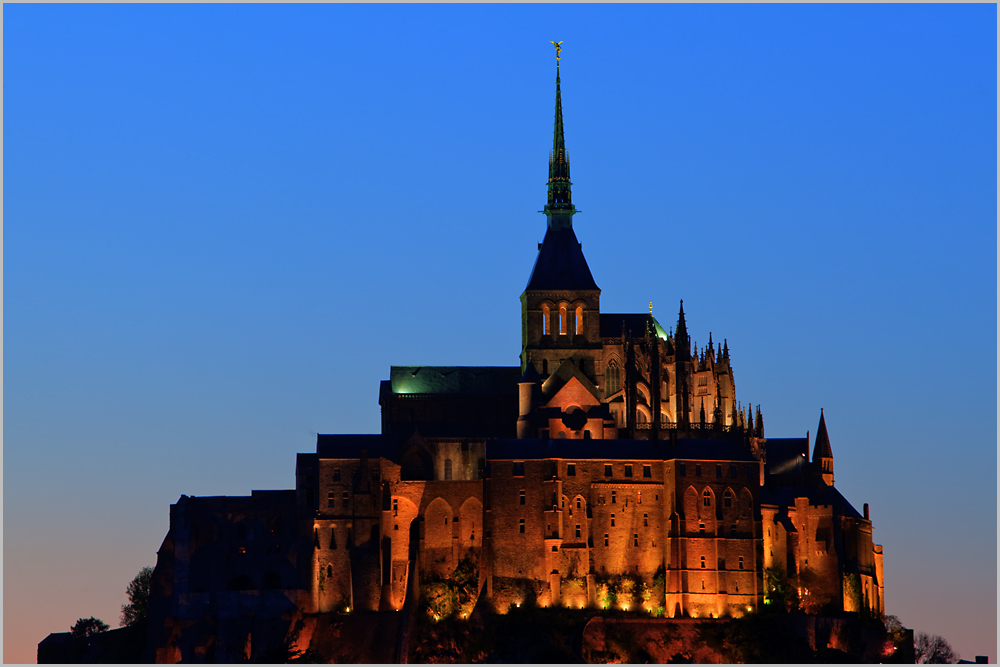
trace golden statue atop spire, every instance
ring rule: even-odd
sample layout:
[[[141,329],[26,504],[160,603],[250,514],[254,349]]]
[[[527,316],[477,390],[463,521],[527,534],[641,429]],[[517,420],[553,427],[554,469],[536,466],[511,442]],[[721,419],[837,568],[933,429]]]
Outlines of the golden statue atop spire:
[[[562,44],[564,40],[560,40],[559,42],[551,41],[550,41],[554,46],[556,50],[556,55],[557,63],[560,59],[560,55],[562,48],[560,45]]]

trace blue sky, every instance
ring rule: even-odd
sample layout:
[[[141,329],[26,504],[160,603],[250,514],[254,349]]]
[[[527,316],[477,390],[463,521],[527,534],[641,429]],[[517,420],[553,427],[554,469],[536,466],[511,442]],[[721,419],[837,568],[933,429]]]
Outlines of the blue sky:
[[[294,484],[294,453],[313,449],[315,432],[377,432],[379,382],[394,364],[516,365],[520,345],[519,300],[541,239],[553,108],[553,38],[563,43],[563,97],[579,237],[608,312],[654,312],[666,327],[674,324],[680,298],[696,342],[729,340],[739,401],[762,405],[768,436],[813,434],[824,407],[836,462],[837,485],[854,504],[871,503],[876,540],[885,547],[887,609],[910,627],[945,636],[967,658],[996,650],[996,5],[4,5],[5,580],[5,660],[32,661],[37,641],[89,615],[115,624],[127,582],[154,557],[167,529],[167,507],[181,495],[236,495]]]

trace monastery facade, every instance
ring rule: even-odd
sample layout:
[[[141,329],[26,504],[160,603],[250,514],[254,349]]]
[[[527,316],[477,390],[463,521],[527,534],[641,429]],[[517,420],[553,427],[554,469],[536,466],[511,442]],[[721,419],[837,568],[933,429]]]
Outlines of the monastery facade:
[[[158,554],[150,605],[150,657],[159,662],[239,660],[249,656],[249,635],[263,632],[262,619],[280,636],[295,618],[315,613],[371,611],[425,613],[420,596],[430,582],[448,580],[459,568],[475,573],[477,595],[456,613],[466,615],[478,604],[503,612],[513,605],[616,607],[668,617],[735,617],[769,602],[775,576],[793,586],[807,611],[885,613],[881,546],[873,544],[867,504],[861,514],[835,489],[832,449],[822,413],[810,456],[810,438],[767,439],[760,408],[739,403],[727,341],[692,348],[682,303],[669,332],[650,314],[602,313],[600,293],[573,228],[574,213],[557,62],[554,140],[550,157],[545,234],[521,300],[521,365],[516,367],[393,367],[380,388],[381,434],[318,436],[316,452],[297,455],[295,490],[254,492],[248,497],[183,497],[171,507],[169,532]]]

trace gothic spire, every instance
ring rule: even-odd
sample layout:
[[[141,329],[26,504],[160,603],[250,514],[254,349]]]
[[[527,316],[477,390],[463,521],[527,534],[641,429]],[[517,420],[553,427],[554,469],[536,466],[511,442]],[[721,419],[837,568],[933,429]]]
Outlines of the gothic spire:
[[[817,436],[815,442],[813,454],[813,462],[818,463],[823,458],[827,458],[832,459],[833,457],[822,408],[821,415],[817,432]]]
[[[553,147],[549,159],[548,198],[543,212],[547,215],[549,228],[572,228],[572,216],[577,212],[572,203],[569,156],[566,150],[561,97],[560,76],[560,56],[561,48],[558,43],[553,42],[557,50],[556,93]]]
[[[680,305],[678,321],[675,336],[678,359],[682,356],[686,359],[690,354],[690,342],[687,334],[685,317],[683,309],[683,300],[680,300]]]

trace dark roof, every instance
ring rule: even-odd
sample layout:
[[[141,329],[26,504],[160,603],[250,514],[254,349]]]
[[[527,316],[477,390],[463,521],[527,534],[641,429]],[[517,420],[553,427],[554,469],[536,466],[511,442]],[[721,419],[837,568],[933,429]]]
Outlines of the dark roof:
[[[767,438],[765,445],[766,457],[768,474],[780,474],[803,473],[808,462],[808,438]]]
[[[766,485],[761,489],[760,503],[765,504],[770,504],[782,506],[794,506],[794,499],[798,497],[806,497],[811,505],[815,506],[828,505],[833,506],[835,515],[860,519],[864,518],[835,487],[820,484],[812,487],[781,487]]]
[[[517,394],[517,384],[522,374],[519,366],[509,367],[489,367],[437,366],[433,367],[419,366],[392,366],[390,372],[392,393],[400,394]]]
[[[379,434],[349,435],[317,434],[317,456],[322,459],[356,459],[361,457],[362,450],[366,450],[370,458],[384,457],[392,460],[397,449],[395,442],[389,437]]]
[[[599,290],[594,280],[582,251],[581,245],[571,227],[548,227],[525,290]]]
[[[675,446],[668,441],[636,440],[519,439],[515,440],[497,440],[487,442],[486,453],[488,459],[536,459],[555,458],[585,460],[596,459],[668,460],[672,459],[753,461],[750,451],[734,443],[722,440],[696,439],[679,439]]]
[[[657,336],[666,339],[668,334],[651,314],[620,314],[600,313],[600,334],[602,338],[621,337],[623,328],[634,338],[644,337],[649,327],[652,326]]]

